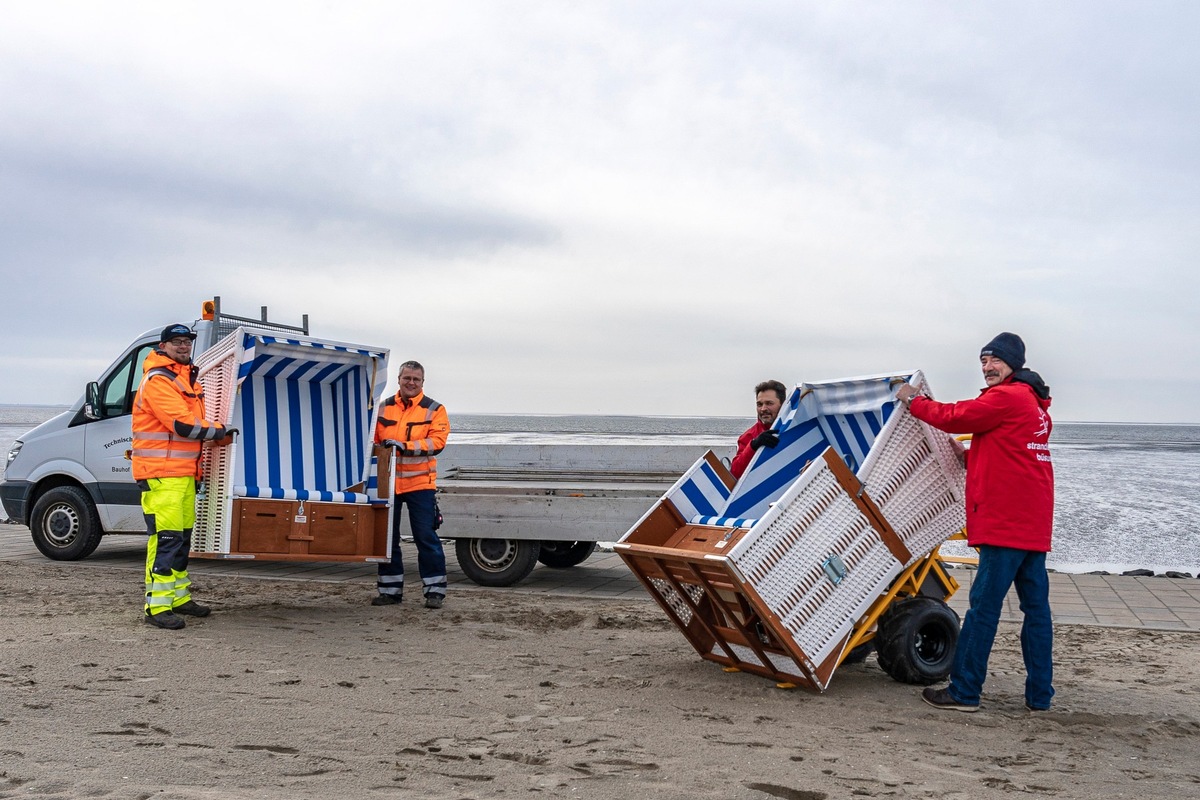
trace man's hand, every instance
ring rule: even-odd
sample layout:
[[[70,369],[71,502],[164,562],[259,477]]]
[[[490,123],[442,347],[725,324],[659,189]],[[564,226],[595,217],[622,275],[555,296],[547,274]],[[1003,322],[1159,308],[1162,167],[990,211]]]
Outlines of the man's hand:
[[[910,409],[913,398],[922,394],[919,390],[910,384],[903,384],[897,391],[896,398],[905,408]]]
[[[212,445],[219,447],[224,447],[233,444],[236,436],[239,432],[239,429],[230,427],[226,429],[225,436],[214,441]]]
[[[386,439],[381,442],[382,446],[398,449],[402,449],[402,445],[399,441],[392,439]]]
[[[778,445],[779,441],[778,433],[768,430],[761,433],[751,441],[751,447],[753,451],[765,446],[772,449]]]

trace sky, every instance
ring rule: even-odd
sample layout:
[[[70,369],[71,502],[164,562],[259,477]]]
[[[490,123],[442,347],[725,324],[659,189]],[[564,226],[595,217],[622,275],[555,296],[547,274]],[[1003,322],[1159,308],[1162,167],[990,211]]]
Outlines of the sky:
[[[922,369],[939,400],[967,399],[983,387],[978,350],[999,331],[1016,331],[1053,394],[1058,421],[1200,422],[1200,269],[1200,47],[1200,5],[1193,2],[830,3],[826,2],[13,2],[0,5],[0,403],[69,404],[144,330],[197,318],[202,300],[219,295],[226,311],[296,323],[308,313],[314,335],[391,350],[393,364],[412,358],[426,365],[426,392],[455,412],[753,416],[753,384],[770,377],[789,383]]]

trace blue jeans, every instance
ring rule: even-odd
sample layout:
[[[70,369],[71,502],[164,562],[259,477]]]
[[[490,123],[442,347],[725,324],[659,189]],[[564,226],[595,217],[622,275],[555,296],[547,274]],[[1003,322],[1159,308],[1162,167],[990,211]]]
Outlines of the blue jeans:
[[[380,594],[399,596],[403,593],[404,574],[400,536],[401,509],[407,505],[412,534],[418,551],[418,570],[422,579],[424,595],[446,595],[447,584],[445,556],[441,540],[434,529],[436,489],[410,491],[395,496],[390,563],[380,563],[378,569],[377,589]]]
[[[1052,655],[1053,631],[1045,553],[985,545],[980,547],[979,565],[970,589],[970,607],[965,617],[958,641],[949,689],[951,696],[959,703],[977,706],[987,673],[987,667],[1006,595],[1010,587],[1015,586],[1024,617],[1020,637],[1023,658],[1026,670],[1025,701],[1027,706],[1039,710],[1049,708],[1054,692],[1052,685],[1053,671]]]

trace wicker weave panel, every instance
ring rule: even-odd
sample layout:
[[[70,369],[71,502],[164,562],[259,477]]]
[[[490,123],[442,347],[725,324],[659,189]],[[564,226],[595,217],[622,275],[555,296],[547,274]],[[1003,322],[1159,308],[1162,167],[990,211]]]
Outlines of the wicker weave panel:
[[[787,506],[761,531],[751,531],[754,541],[736,556],[735,563],[802,650],[816,664],[824,660],[902,567],[823,461],[809,466],[803,491],[779,501]],[[822,567],[828,555],[837,555],[846,567],[846,576],[835,586]]]
[[[236,448],[240,445],[236,444],[221,448],[206,446],[202,453],[201,464],[205,478],[206,491],[203,498],[198,498],[192,548],[195,552],[225,554],[230,552],[229,532],[232,509],[232,487]],[[204,386],[206,413],[209,419],[226,425],[230,424],[236,388],[237,357],[235,337],[229,337],[201,356],[197,363],[203,367],[201,382]]]
[[[859,473],[868,493],[916,559],[926,554],[965,525],[965,511],[962,500],[965,483],[965,470],[955,454],[955,444],[948,435],[936,431],[906,412],[893,415]]]
[[[808,677],[805,671],[799,668],[793,660],[785,656],[769,653],[764,653],[771,664],[767,665],[779,673],[804,680]],[[762,661],[752,649],[738,644],[729,643],[727,645],[737,656],[741,660],[749,664],[763,666]],[[724,648],[720,645],[715,645],[710,652],[717,656],[725,656]]]
[[[650,581],[659,594],[678,616],[685,626],[690,623],[693,615],[691,609],[671,583],[661,578],[651,578]],[[698,604],[704,593],[703,587],[688,583],[684,588],[693,602]]]

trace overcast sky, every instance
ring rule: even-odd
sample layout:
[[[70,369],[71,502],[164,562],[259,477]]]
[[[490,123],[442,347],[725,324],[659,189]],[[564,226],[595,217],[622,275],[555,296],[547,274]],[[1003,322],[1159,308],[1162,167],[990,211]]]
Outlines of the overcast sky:
[[[391,349],[394,366],[411,357],[427,365],[426,392],[457,412],[752,415],[754,382],[815,380],[923,368],[939,399],[963,399],[982,387],[977,352],[999,330],[1023,335],[1030,363],[1052,387],[1058,421],[1200,422],[1200,207],[1200,4],[1189,2],[830,3],[826,2],[62,3],[0,2],[0,403],[70,403],[142,330],[196,318],[202,300],[217,294],[228,311],[256,316],[262,304],[285,322],[309,313],[315,335]]]

